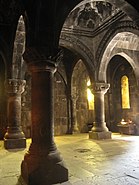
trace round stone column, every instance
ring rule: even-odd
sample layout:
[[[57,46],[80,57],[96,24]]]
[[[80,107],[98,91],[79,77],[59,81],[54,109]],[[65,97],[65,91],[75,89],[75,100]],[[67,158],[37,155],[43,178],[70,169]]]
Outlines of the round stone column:
[[[35,50],[31,49],[26,50],[23,56],[28,65],[30,72],[31,70],[32,83],[31,89],[32,99],[32,142],[30,146],[29,151],[25,154],[24,159],[21,166],[21,173],[23,178],[28,185],[37,185],[54,184],[63,182],[68,180],[68,171],[64,164],[63,160],[55,144],[54,139],[54,119],[53,104],[54,106],[53,99],[54,101],[53,92],[53,85],[54,73],[56,70],[56,65],[55,61],[46,57],[42,53],[42,55]]]
[[[21,123],[21,94],[23,93],[25,85],[25,80],[13,79],[8,79],[5,83],[7,93],[8,97],[8,105],[7,109],[8,115],[7,114],[8,124],[7,131],[4,137],[4,147],[7,149],[24,148],[26,147],[26,141],[25,136],[22,130]]]
[[[79,130],[77,122],[76,106],[77,98],[78,100],[78,95],[76,94],[72,94],[71,98],[72,104],[72,111],[71,109],[72,113],[72,133],[79,133]]]
[[[105,83],[95,83],[94,85],[93,83],[92,91],[94,95],[94,114],[95,118],[93,119],[96,121],[94,121],[92,129],[89,133],[89,138],[94,139],[107,139],[111,138],[111,132],[109,132],[107,126],[106,127],[105,116],[105,110],[104,105],[105,107],[104,100],[104,96],[107,91],[108,90],[110,85]]]

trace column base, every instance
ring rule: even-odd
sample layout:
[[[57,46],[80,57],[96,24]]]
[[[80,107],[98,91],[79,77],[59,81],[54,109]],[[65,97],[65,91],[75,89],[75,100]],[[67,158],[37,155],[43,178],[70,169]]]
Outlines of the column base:
[[[5,139],[4,137],[4,145],[5,149],[17,149],[26,148],[26,139],[25,138],[17,139]]]
[[[78,127],[73,127],[73,133],[80,133]]]
[[[105,139],[111,139],[111,137],[112,133],[109,131],[97,132],[89,131],[89,139],[94,139],[98,140]]]
[[[44,157],[46,158],[42,157],[42,159],[36,157],[36,159],[30,159],[34,156],[30,156],[29,159],[24,159],[24,161],[22,161],[21,168],[21,175],[26,184],[27,185],[50,185],[54,184],[61,183],[68,181],[68,170],[64,165],[63,161],[55,162],[58,160],[54,158],[50,160],[48,156]]]

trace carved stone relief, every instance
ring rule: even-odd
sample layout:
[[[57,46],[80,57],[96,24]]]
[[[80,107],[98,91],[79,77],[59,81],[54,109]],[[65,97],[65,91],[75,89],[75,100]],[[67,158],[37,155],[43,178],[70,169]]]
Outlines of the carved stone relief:
[[[97,1],[89,0],[91,1],[86,1],[81,3],[76,7],[74,9],[69,15],[66,21],[64,26],[80,28],[94,29],[102,24],[105,20],[109,18],[115,14],[120,10],[113,5],[112,6],[109,2],[101,1]]]

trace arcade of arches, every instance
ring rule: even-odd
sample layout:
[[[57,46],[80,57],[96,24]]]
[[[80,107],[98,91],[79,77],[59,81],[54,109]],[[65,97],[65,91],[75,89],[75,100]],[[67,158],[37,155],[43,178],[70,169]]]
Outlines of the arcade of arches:
[[[0,39],[1,44],[0,53],[0,138],[4,140],[4,145],[6,149],[26,147],[26,138],[32,138],[32,144],[21,165],[21,172],[25,181],[30,185],[34,182],[35,176],[41,174],[43,181],[54,183],[67,181],[68,177],[68,170],[64,166],[54,142],[53,135],[59,135],[89,132],[89,139],[104,139],[111,138],[111,132],[119,132],[119,124],[123,123],[127,125],[134,124],[134,129],[131,134],[139,135],[139,60],[139,42],[138,11],[133,8],[128,1],[120,0],[121,4],[110,1],[85,0],[65,5],[63,2],[65,20],[62,19],[62,14],[58,14],[59,25],[55,23],[55,18],[48,19],[39,18],[43,15],[38,13],[33,20],[33,11],[42,11],[37,9],[35,4],[32,12],[28,11],[30,6],[25,3],[25,7],[18,11],[19,3],[16,7],[15,1],[11,1],[12,8],[8,10],[10,18],[8,18],[0,12],[0,30],[1,34]],[[17,20],[17,25],[13,26],[10,34],[6,31],[13,22]],[[59,177],[54,176],[59,169],[60,173]],[[44,173],[49,173],[48,178],[44,178]],[[56,24],[51,31],[51,23]],[[45,163],[50,165],[50,169],[45,167]],[[38,166],[44,160],[44,166]],[[18,15],[14,14],[10,11],[16,11]],[[0,4],[5,7],[3,0]],[[25,11],[28,14],[20,13]],[[35,19],[36,22],[30,22]],[[45,16],[49,16],[43,12]],[[45,21],[50,23],[47,25]],[[57,32],[53,29],[57,29]]]

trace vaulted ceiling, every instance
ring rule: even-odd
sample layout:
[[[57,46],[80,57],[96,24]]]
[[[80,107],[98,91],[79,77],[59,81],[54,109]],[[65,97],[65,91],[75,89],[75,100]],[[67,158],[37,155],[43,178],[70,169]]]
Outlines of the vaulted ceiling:
[[[4,39],[4,40],[12,49],[13,45],[12,44],[14,41],[16,30],[16,26],[17,26],[20,15],[23,15],[24,17],[26,29],[26,47],[32,47],[45,48],[45,52],[47,52],[47,55],[55,55],[57,52],[61,30],[66,19],[70,12],[79,4],[81,9],[89,0],[80,1],[82,0],[52,0],[48,1],[44,0],[0,0],[0,39]],[[96,2],[102,4],[106,4],[112,5],[112,8],[115,7],[122,10],[138,24],[139,20],[139,16],[138,12],[139,10],[139,6],[137,6],[137,1],[133,0],[118,0],[120,1],[114,0],[101,0],[97,1],[93,0],[91,2],[91,6],[101,14],[101,20],[105,17],[98,11],[100,11],[94,3]],[[93,26],[91,21],[89,26]]]

